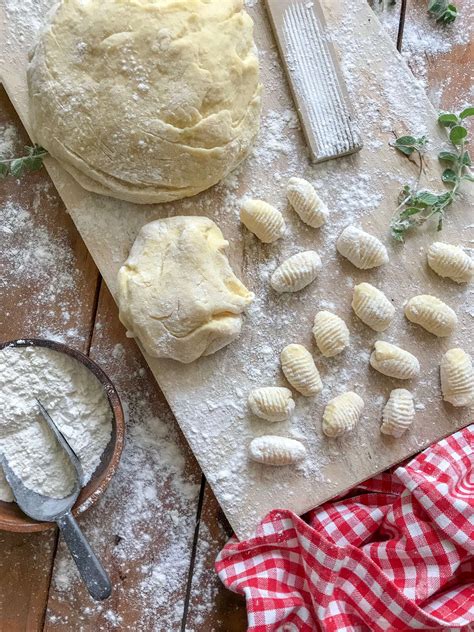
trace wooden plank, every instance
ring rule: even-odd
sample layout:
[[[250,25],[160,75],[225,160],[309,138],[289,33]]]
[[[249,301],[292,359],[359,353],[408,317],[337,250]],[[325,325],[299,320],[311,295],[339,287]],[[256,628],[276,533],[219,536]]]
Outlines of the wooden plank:
[[[214,565],[217,555],[233,532],[210,487],[206,484],[199,528],[199,536],[196,552],[190,596],[185,624],[182,629],[188,632],[235,632],[246,630],[247,620],[245,602],[243,597],[224,588],[214,569]]]
[[[18,181],[11,179],[1,181],[0,220],[0,284],[1,299],[0,322],[0,340],[6,340],[23,337],[60,336],[82,351],[86,351],[93,317],[95,289],[98,277],[98,271],[65,209],[46,172],[42,171],[34,174],[26,174]],[[15,534],[0,532],[0,630],[7,632],[34,632],[42,627],[56,542],[55,531],[42,534]],[[4,91],[0,85],[0,137],[5,137],[4,129],[8,127],[12,150],[20,150],[30,141]]]
[[[195,564],[196,570],[191,588],[187,620],[185,626],[186,632],[196,632],[202,630],[214,632],[242,631],[246,629],[246,618],[245,603],[242,597],[225,589],[214,571],[214,561],[230,535],[230,531],[225,528],[225,520],[210,487],[206,485],[202,514],[200,520],[199,541],[197,546]],[[427,65],[422,74],[414,74],[421,80],[426,80],[430,94],[438,95],[439,101],[436,105],[441,109],[459,109],[469,101],[467,92],[471,83],[470,75],[474,53],[474,39],[467,46],[455,45],[448,53],[440,54],[426,53]],[[421,38],[432,23],[426,14],[424,2],[417,6],[410,2],[407,27],[416,30]],[[467,14],[470,0],[462,0],[458,5],[462,16]],[[396,25],[393,21],[391,35],[395,41],[397,33]],[[417,64],[410,64],[410,57],[408,53],[407,62],[416,72]],[[450,68],[450,75],[446,77],[446,68]],[[443,29],[439,27],[442,34]]]
[[[349,88],[362,115],[360,121],[367,143],[358,155],[310,168],[300,133],[292,124],[295,118],[263,7],[257,2],[252,9],[261,56],[263,82],[266,87],[262,135],[254,155],[242,166],[239,177],[189,200],[161,206],[138,207],[84,192],[54,161],[49,161],[49,170],[112,293],[115,289],[116,273],[142,223],[167,214],[204,214],[216,219],[231,242],[230,259],[257,295],[257,304],[251,309],[240,341],[217,354],[187,366],[146,358],[152,369],[231,524],[241,537],[248,535],[268,509],[278,504],[301,513],[469,422],[468,412],[445,406],[432,392],[439,388],[437,364],[445,348],[457,343],[470,348],[472,337],[463,291],[439,280],[427,270],[420,255],[434,236],[421,230],[405,248],[389,243],[392,264],[385,270],[368,273],[355,270],[335,254],[334,239],[347,223],[357,221],[371,232],[385,237],[402,181],[414,181],[415,167],[387,145],[394,136],[417,124],[438,144],[446,138],[435,122],[435,112],[364,0],[352,0],[348,3],[325,0],[326,16],[344,67],[352,66]],[[292,427],[278,427],[278,431],[302,435],[310,454],[303,467],[271,472],[247,461],[246,449],[253,436],[268,432],[268,427],[250,417],[246,408],[246,393],[254,386],[282,381],[277,359],[282,345],[296,340],[311,346],[311,323],[316,310],[327,306],[342,315],[350,323],[354,342],[344,357],[334,361],[318,359],[327,391],[314,403],[300,401]],[[412,389],[423,408],[419,411],[416,430],[396,443],[379,436],[381,405],[395,381],[378,376],[368,367],[368,358],[375,336],[354,319],[350,306],[350,285],[367,279],[380,286],[398,307],[397,317],[385,337],[415,351],[422,362],[423,376]],[[276,245],[263,247],[240,228],[237,211],[241,195],[258,195],[279,206],[284,206],[286,179],[294,175],[307,175],[321,187],[332,211],[330,224],[318,234],[306,228],[288,211],[288,237]],[[440,341],[405,323],[401,309],[404,298],[421,291],[438,295],[458,309],[461,323],[453,339]],[[277,298],[268,288],[268,272],[296,249],[317,248],[326,264],[319,281],[298,296]],[[320,421],[325,403],[339,390],[354,388],[366,394],[364,421],[352,436],[335,443],[320,436]],[[0,56],[6,64],[1,69],[20,115],[27,121],[25,78],[25,46],[10,35]],[[446,225],[442,239],[457,241],[468,216],[472,195],[467,193]],[[440,169],[437,160],[427,160],[426,184],[439,183]],[[23,41],[31,42],[35,36],[23,33]]]
[[[126,338],[123,327],[118,320],[116,305],[104,285],[101,292],[90,355],[104,368],[119,390],[128,414],[126,445],[119,470],[103,499],[81,518],[81,526],[110,574],[114,589],[111,597],[105,604],[95,604],[90,600],[62,543],[58,548],[49,598],[45,631],[74,630],[107,630],[115,628],[126,630],[178,630],[181,623],[195,523],[197,502],[201,472],[174,419],[167,403],[134,342]]]

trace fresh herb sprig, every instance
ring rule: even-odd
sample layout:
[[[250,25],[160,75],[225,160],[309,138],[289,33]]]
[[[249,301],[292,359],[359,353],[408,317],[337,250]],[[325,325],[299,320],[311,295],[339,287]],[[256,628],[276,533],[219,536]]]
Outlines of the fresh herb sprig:
[[[26,155],[20,157],[0,160],[0,178],[4,178],[8,176],[19,177],[26,171],[35,171],[40,169],[43,165],[43,159],[48,153],[45,149],[36,144],[33,146],[25,146]]]
[[[438,23],[445,24],[449,24],[455,21],[455,20],[458,15],[458,11],[456,6],[446,0],[429,0],[428,5],[428,12]]]
[[[442,230],[446,209],[452,204],[456,197],[463,181],[474,181],[474,178],[469,169],[472,163],[469,153],[466,147],[468,143],[468,131],[464,124],[466,119],[474,115],[474,107],[467,107],[459,115],[452,113],[441,113],[438,118],[438,123],[449,130],[449,139],[452,145],[452,151],[441,151],[438,155],[439,160],[450,165],[444,169],[440,179],[452,189],[439,193],[426,190],[419,190],[419,183],[424,167],[424,156],[427,146],[427,137],[416,138],[411,136],[404,136],[397,139],[392,145],[399,151],[407,156],[418,156],[419,166],[419,173],[415,186],[405,185],[402,190],[399,199],[399,204],[390,226],[393,239],[403,242],[406,236],[407,232],[421,225],[432,218],[436,218],[438,231]]]
[[[456,5],[446,0],[428,0],[427,5],[427,12],[432,17],[440,24],[450,24],[455,21],[459,14]],[[396,5],[396,0],[372,0],[371,5],[382,11],[386,8]]]

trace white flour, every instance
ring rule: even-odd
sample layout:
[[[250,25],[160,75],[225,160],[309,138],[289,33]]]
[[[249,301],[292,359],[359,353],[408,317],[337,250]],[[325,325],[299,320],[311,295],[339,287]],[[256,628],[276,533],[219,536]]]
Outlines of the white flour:
[[[40,399],[81,460],[86,481],[90,479],[111,436],[111,409],[104,390],[97,378],[84,366],[73,358],[49,349],[34,347],[8,347],[0,351],[0,449],[6,456],[10,465],[28,487],[38,492],[58,498],[68,494],[74,482],[74,470],[40,415],[34,398]],[[0,500],[10,501],[14,498],[2,472],[0,470]]]

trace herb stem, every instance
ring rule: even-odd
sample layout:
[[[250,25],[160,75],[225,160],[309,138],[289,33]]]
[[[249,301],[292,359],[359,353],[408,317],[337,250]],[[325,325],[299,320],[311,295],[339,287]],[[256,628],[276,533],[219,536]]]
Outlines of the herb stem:
[[[19,160],[23,160],[27,159],[31,157],[30,155],[26,155],[22,156],[9,159],[2,159],[0,160],[0,164],[10,166],[14,161]],[[47,156],[48,152],[46,150],[42,150],[39,152],[34,154],[35,158],[41,158],[41,159]]]

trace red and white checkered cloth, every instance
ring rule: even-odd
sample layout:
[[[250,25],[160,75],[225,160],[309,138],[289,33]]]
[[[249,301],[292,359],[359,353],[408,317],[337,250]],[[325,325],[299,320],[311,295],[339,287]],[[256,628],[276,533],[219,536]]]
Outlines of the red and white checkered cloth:
[[[321,630],[327,632],[370,632],[415,630],[467,630],[474,621],[474,424],[432,446],[401,467],[373,478],[341,498],[327,503],[309,513],[304,520],[287,510],[273,510],[262,522],[255,537],[241,543],[232,537],[217,558],[216,569],[227,588],[246,596],[249,628],[253,632],[305,632]]]

